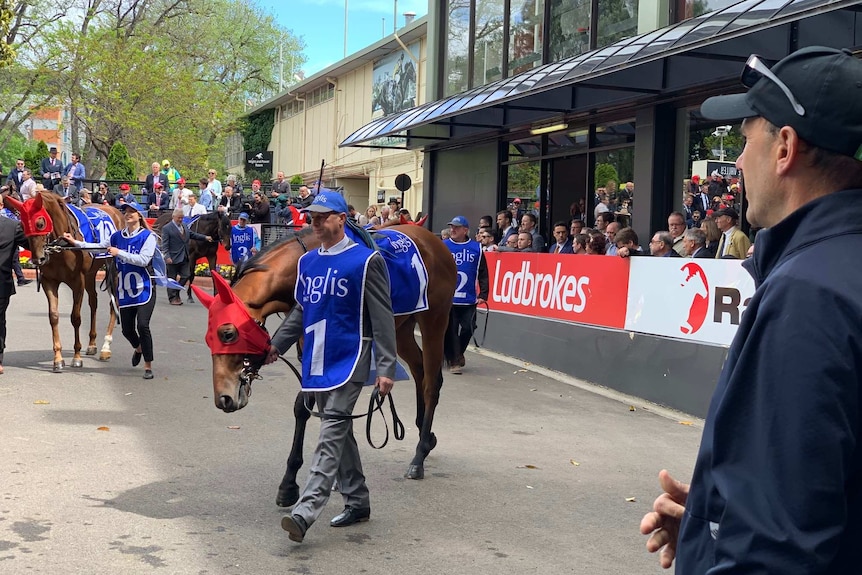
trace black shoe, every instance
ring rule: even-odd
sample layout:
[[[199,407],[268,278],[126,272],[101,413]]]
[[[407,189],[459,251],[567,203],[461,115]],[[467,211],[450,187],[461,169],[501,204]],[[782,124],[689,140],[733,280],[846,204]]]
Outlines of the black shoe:
[[[135,350],[132,357],[131,364],[134,368],[135,367],[139,365],[142,358],[142,352]]]
[[[283,530],[287,531],[290,540],[297,542],[302,542],[305,534],[308,528],[306,522],[302,517],[295,515],[286,515],[282,517],[281,524]]]
[[[32,283],[32,279],[23,278],[19,280],[18,279],[17,284],[19,286],[24,286],[29,284]]]
[[[343,527],[352,525],[356,523],[368,521],[370,517],[370,508],[357,508],[345,507],[344,511],[332,519],[330,523],[331,527]]]
[[[151,370],[147,369],[146,369],[143,376],[143,379],[148,380],[150,380],[154,378],[153,372]]]

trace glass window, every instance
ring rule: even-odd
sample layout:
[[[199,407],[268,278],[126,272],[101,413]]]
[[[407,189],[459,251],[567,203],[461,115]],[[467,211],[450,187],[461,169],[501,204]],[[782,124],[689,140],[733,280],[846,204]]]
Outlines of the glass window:
[[[572,152],[583,151],[587,149],[588,145],[588,129],[584,128],[574,131],[566,131],[558,133],[550,134],[548,138],[548,155]]]
[[[590,47],[590,22],[591,4],[590,0],[550,0],[550,48],[549,61],[555,61],[571,57],[588,51]]]
[[[526,210],[532,210],[537,202],[539,188],[541,163],[538,161],[533,162],[525,162],[509,165],[508,169],[507,206],[511,206],[514,215],[516,211],[519,216]],[[520,207],[510,203],[516,198],[521,198]]]
[[[477,0],[476,5],[476,29],[474,50],[473,87],[481,86],[502,78],[502,62],[505,12],[504,11],[504,0]]]
[[[635,194],[634,175],[634,146],[615,150],[598,152],[594,153],[594,171],[593,176],[595,187],[595,200],[593,212],[593,217],[600,211],[610,211],[615,213],[617,222],[623,227],[632,226],[632,219],[631,212]],[[605,204],[609,210],[596,209],[598,202],[601,198],[606,198]]]
[[[635,142],[635,122],[631,120],[618,123],[597,125],[593,145],[597,147],[601,147],[610,145],[631,144]]]
[[[740,1],[738,0],[678,0],[681,10],[681,15],[680,20],[683,20],[699,16],[706,13],[716,11],[727,7]]]
[[[541,136],[533,136],[528,138],[520,140],[516,140],[509,143],[509,158],[512,160],[516,160],[522,158],[539,157],[541,154]]]
[[[510,10],[510,40],[508,62],[508,74],[512,76],[529,70],[542,64],[542,58],[544,7],[544,0],[513,0]]]
[[[638,27],[638,0],[598,0],[598,28],[597,43],[598,47],[606,46],[625,38],[637,35]]]
[[[445,90],[444,96],[460,93],[468,88],[469,39],[470,33],[470,0],[447,0],[447,24],[444,66]]]

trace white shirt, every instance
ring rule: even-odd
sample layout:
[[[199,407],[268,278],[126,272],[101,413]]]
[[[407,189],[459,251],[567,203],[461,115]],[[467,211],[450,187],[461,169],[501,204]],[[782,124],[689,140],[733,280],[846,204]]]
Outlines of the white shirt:
[[[724,240],[722,248],[722,252],[718,257],[722,257],[727,254],[730,245],[732,233],[736,230],[736,226],[733,226],[727,230],[727,231],[723,232]]]
[[[206,207],[199,203],[196,203],[193,207],[187,204],[182,206],[184,217],[193,217],[201,215],[208,213]]]

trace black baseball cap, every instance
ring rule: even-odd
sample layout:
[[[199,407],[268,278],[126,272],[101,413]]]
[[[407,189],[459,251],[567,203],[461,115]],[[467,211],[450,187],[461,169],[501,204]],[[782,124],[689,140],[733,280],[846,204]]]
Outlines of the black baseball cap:
[[[718,210],[713,213],[713,217],[716,218],[720,216],[726,216],[730,217],[734,221],[739,220],[739,215],[736,210],[730,207],[726,207]]]
[[[790,126],[807,142],[817,147],[862,160],[862,61],[854,57],[850,51],[817,46],[801,49],[787,56],[771,67],[756,55],[750,57],[741,78],[743,84],[750,89],[744,94],[723,95],[707,99],[701,107],[701,113],[706,119],[722,121],[762,117],[777,127]]]

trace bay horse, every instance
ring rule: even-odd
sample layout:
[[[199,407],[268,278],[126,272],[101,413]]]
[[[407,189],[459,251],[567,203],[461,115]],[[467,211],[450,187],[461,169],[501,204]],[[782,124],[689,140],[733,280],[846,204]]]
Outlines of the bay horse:
[[[315,249],[321,244],[309,227],[289,234],[276,243],[267,246],[243,265],[230,289],[221,277],[213,277],[223,287],[214,298],[196,287],[199,299],[209,308],[209,324],[206,340],[212,351],[214,399],[216,407],[226,412],[233,412],[244,407],[249,399],[251,383],[263,362],[269,338],[262,327],[267,317],[275,313],[288,314],[295,305],[294,290],[297,279],[297,261],[306,251]],[[427,310],[395,317],[397,353],[408,365],[415,383],[416,399],[416,424],[420,432],[418,445],[405,477],[418,480],[424,478],[424,461],[437,442],[432,426],[443,380],[444,341],[457,278],[455,265],[451,252],[433,233],[416,225],[392,227],[414,242],[425,265],[425,271],[416,270],[416,274],[427,273]],[[285,474],[279,487],[276,501],[279,506],[288,507],[298,501],[299,491],[296,476],[303,463],[302,453],[306,424],[310,416],[306,406],[313,395],[299,392],[294,403],[295,432]],[[414,335],[416,324],[421,329],[422,347],[418,345]]]
[[[63,233],[68,231],[78,239],[83,239],[77,219],[66,207],[61,198],[55,194],[43,191],[23,202],[11,197],[4,197],[5,203],[18,212],[30,247],[32,261],[40,271],[40,280],[48,302],[49,316],[53,340],[53,372],[58,373],[65,367],[59,331],[58,291],[61,283],[68,285],[73,294],[71,322],[75,332],[75,340],[72,367],[82,367],[80,330],[83,295],[87,292],[90,311],[89,340],[85,355],[96,355],[96,318],[98,306],[96,275],[106,261],[101,258],[96,258],[86,251],[69,249],[56,251],[52,248],[66,244],[62,239]],[[99,357],[103,362],[111,358],[110,346],[117,315],[113,305],[109,305],[110,316]],[[87,206],[105,212],[113,223],[114,231],[124,226],[119,210],[110,206],[91,204]],[[109,234],[112,230],[103,230]]]
[[[193,231],[212,237],[215,241],[211,243],[190,239],[189,244],[190,277],[187,289],[187,299],[189,303],[193,303],[192,286],[195,276],[194,271],[197,261],[202,257],[207,259],[211,273],[217,273],[217,256],[218,246],[220,242],[229,253],[231,248],[231,221],[226,214],[219,212],[210,212],[197,218],[189,227]],[[163,226],[171,221],[172,216],[170,212],[160,214],[153,228],[159,235]]]

